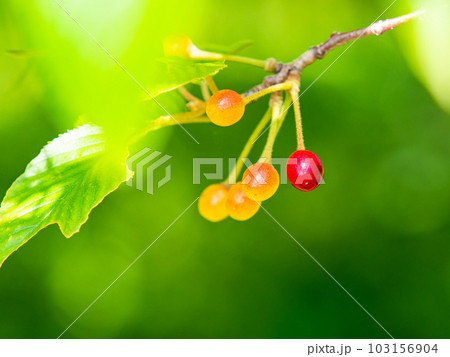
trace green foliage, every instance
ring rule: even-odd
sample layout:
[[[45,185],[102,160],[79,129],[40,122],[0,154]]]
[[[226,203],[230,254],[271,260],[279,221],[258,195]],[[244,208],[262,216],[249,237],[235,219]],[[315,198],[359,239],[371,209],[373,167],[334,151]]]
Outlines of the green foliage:
[[[219,62],[197,62],[175,57],[157,59],[150,65],[149,73],[152,77],[151,80],[151,88],[147,90],[153,97],[163,93],[170,91],[188,83],[202,79],[208,76],[213,76],[226,66],[223,61]]]
[[[82,224],[86,221],[91,210],[102,201],[104,197],[114,190],[127,179],[126,168],[127,151],[122,145],[108,141],[101,127],[88,124],[68,132],[45,146],[41,152],[28,166],[24,174],[17,179],[8,191],[0,209],[0,263],[43,228],[57,222],[66,238],[79,231]],[[152,97],[150,111],[147,107],[147,114],[157,116],[166,114],[161,107],[172,109],[176,107],[176,97],[167,93],[183,85],[215,74],[226,66],[223,62],[194,62],[176,58],[168,58],[152,62],[149,72],[154,75],[148,90]],[[164,93],[161,99],[164,105],[157,105],[153,98]]]
[[[16,180],[8,191],[0,207],[0,262],[4,261],[10,254],[26,242],[41,229],[56,222],[65,236],[69,237],[79,231],[80,227],[88,218],[90,211],[102,201],[104,197],[117,188],[127,177],[126,158],[127,154],[126,150],[119,151],[113,150],[108,146],[101,128],[93,125],[85,125],[60,136],[44,147],[38,156],[30,162],[24,173]]]
[[[126,165],[127,151],[113,149],[114,145],[107,145],[103,131],[100,127],[92,125],[84,125],[57,138],[43,148],[40,154],[30,162],[24,174],[18,178],[7,192],[0,209],[0,263],[4,261],[11,253],[25,243],[41,229],[53,223],[58,223],[63,234],[68,237],[79,231],[80,227],[88,218],[90,211],[102,201],[104,197],[114,190],[128,177]],[[179,67],[173,72],[165,87],[161,85],[154,93],[161,93],[166,88],[172,89],[189,82],[191,78],[195,80],[201,78],[203,74],[210,75],[217,72],[222,66],[214,64],[203,64],[187,67],[191,69],[177,81],[177,74],[182,73]]]

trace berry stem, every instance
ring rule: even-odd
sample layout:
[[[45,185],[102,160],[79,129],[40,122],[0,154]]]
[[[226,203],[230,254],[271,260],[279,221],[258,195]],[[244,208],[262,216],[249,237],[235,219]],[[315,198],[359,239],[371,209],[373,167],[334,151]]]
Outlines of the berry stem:
[[[264,60],[260,60],[247,57],[240,56],[234,55],[223,55],[223,59],[226,61],[234,62],[239,63],[250,65],[264,69],[266,68],[266,63]]]
[[[246,158],[249,154],[256,140],[259,136],[270,120],[272,116],[272,109],[270,106],[250,136],[239,157],[237,161],[235,166],[227,178],[223,183],[224,185],[228,186],[232,183],[235,183],[237,177],[240,173],[244,164],[243,158]]]
[[[260,162],[265,162],[269,163],[272,157],[273,147],[275,140],[287,114],[287,113],[292,101],[291,96],[288,92],[283,103],[282,100],[282,94],[276,91],[272,96],[271,100],[271,104],[273,108],[272,117],[271,123],[267,140],[259,161]]]
[[[207,102],[210,98],[211,97],[208,85],[206,81],[207,80],[202,80],[200,85],[201,87],[201,91],[204,101]]]
[[[271,93],[278,91],[287,90],[291,90],[293,86],[293,82],[289,80],[288,81],[265,88],[249,96],[244,97],[244,103],[247,104],[264,96]]]
[[[247,57],[230,54],[224,54],[206,51],[201,50],[197,48],[190,51],[189,57],[192,59],[203,60],[221,60],[238,63],[250,65],[274,72],[271,66],[267,66],[266,61]]]
[[[178,89],[181,95],[189,102],[196,102],[200,101],[200,99],[196,97],[192,94],[184,87],[179,87]]]
[[[291,89],[290,93],[293,101],[294,112],[296,125],[297,141],[298,150],[305,150],[301,115],[299,97],[299,77],[298,73],[294,72],[290,76],[295,75],[298,77],[294,80],[294,84]]]
[[[212,77],[213,76],[208,76],[204,79],[206,79],[206,82],[209,88],[213,94],[219,91],[219,90]]]

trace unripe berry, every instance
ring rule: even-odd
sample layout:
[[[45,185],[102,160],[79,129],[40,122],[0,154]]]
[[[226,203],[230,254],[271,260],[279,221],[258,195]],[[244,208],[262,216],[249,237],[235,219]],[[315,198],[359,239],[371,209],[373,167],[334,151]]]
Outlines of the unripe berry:
[[[266,200],[275,194],[279,186],[279,175],[276,169],[270,163],[256,163],[248,168],[244,173],[242,183],[244,191],[248,197],[260,201]]]
[[[233,219],[243,221],[249,219],[256,214],[260,207],[259,203],[252,199],[247,197],[243,189],[241,182],[238,182],[230,188],[227,196],[226,203],[227,212]]]
[[[312,152],[307,150],[298,150],[291,154],[288,160],[286,168],[287,172],[287,177],[292,185],[299,190],[304,191],[310,191],[316,188],[322,182],[324,170],[323,166],[318,156]]]
[[[212,222],[217,222],[225,219],[228,215],[226,207],[226,200],[228,192],[228,189],[224,186],[220,184],[214,184],[207,187],[202,193],[199,199],[198,208],[201,215],[206,219]]]
[[[165,56],[176,56],[184,58],[189,58],[190,51],[194,45],[191,40],[187,37],[183,35],[176,35],[165,38],[163,42],[163,47]]]
[[[243,99],[237,92],[230,90],[222,90],[215,93],[208,101],[206,108],[206,114],[213,123],[220,126],[229,126],[234,124],[241,119],[245,111],[245,104]]]

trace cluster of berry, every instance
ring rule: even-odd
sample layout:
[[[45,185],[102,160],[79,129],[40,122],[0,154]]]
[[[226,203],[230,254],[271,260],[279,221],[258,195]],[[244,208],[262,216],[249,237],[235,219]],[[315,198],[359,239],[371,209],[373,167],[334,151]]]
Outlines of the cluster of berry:
[[[220,221],[229,216],[237,220],[247,220],[256,214],[260,207],[261,202],[273,196],[277,190],[280,182],[279,175],[275,168],[270,163],[262,162],[250,166],[243,174],[242,181],[238,182],[230,187],[228,183],[214,184],[207,187],[202,193],[199,200],[199,213],[208,220],[215,222]],[[307,150],[297,150],[291,154],[287,162],[286,168],[288,180],[297,189],[303,191],[310,191],[314,189],[321,183],[323,175],[323,166],[317,155]],[[245,102],[241,95],[231,90],[222,90],[215,93],[209,100],[206,107],[206,114],[213,123],[220,126],[228,126],[240,121],[245,111]]]
[[[296,119],[298,146],[298,150],[291,154],[286,164],[287,178],[294,187],[302,191],[310,191],[314,189],[322,182],[323,172],[323,166],[318,156],[304,148],[300,110],[298,99],[299,83],[299,73],[283,83],[274,85],[245,97],[232,90],[218,90],[212,78],[208,76],[205,80],[213,95],[209,96],[209,89],[205,98],[207,107],[201,106],[212,123],[224,127],[235,124],[243,117],[246,105],[263,96],[271,94],[271,100],[267,118],[272,117],[271,129],[264,153],[259,162],[249,167],[244,173],[241,181],[230,186],[229,179],[222,183],[208,186],[201,195],[199,201],[199,210],[201,215],[208,220],[215,222],[220,221],[229,216],[237,220],[246,220],[254,216],[259,209],[262,201],[266,200],[275,194],[281,182],[277,171],[270,163],[273,143],[287,111],[292,103]],[[220,54],[201,50],[187,36],[173,36],[164,41],[164,51],[167,56],[176,56],[188,59],[233,61],[257,66],[269,70],[268,61],[261,61],[238,56]],[[255,130],[262,129],[267,123],[264,118]],[[193,96],[182,90],[187,100],[192,100]],[[285,93],[284,103],[282,93]],[[235,169],[236,175],[240,169]],[[194,99],[197,103],[201,101]]]
[[[234,55],[232,50],[228,55],[200,50],[187,36],[174,36],[165,40],[164,49],[166,55],[198,60],[217,60],[230,61],[255,66],[277,74],[270,77],[276,81],[266,82],[251,89],[244,97],[231,90],[218,90],[211,77],[207,77],[204,81],[212,92],[212,98],[207,88],[207,95],[203,97],[207,101],[205,111],[210,121],[219,126],[229,126],[239,121],[245,113],[245,105],[270,93],[269,111],[272,121],[267,142],[259,163],[251,166],[245,172],[241,181],[230,187],[229,180],[221,184],[215,184],[206,188],[199,199],[199,210],[202,216],[211,221],[220,221],[229,216],[237,220],[246,220],[252,217],[258,210],[262,201],[271,197],[277,190],[280,182],[278,173],[270,163],[273,144],[288,109],[293,104],[297,131],[297,150],[290,155],[286,165],[287,177],[294,187],[302,191],[312,191],[323,181],[323,166],[317,155],[305,149],[303,137],[299,99],[300,75],[303,69],[322,57],[331,50],[350,41],[371,35],[379,35],[423,13],[419,11],[392,19],[378,21],[366,28],[343,33],[334,33],[326,42],[311,48],[294,61],[285,65],[269,58],[265,61]],[[267,124],[265,115],[255,130],[256,133]],[[248,151],[248,142],[240,158]],[[241,171],[235,166],[234,173]]]

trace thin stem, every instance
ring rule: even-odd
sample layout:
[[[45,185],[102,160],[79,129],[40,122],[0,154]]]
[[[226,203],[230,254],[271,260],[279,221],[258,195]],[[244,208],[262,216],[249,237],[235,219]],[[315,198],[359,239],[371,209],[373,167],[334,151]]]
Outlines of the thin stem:
[[[210,94],[209,88],[207,83],[206,80],[202,80],[201,83],[201,90],[203,98],[205,102],[209,102],[207,101],[209,100],[211,95]]]
[[[272,94],[271,102],[272,100],[272,114],[271,123],[267,140],[259,161],[270,162],[272,156],[273,146],[278,130],[278,124],[277,122],[280,117],[282,104],[282,95],[279,91]]]
[[[292,101],[291,95],[288,92],[283,103],[278,100],[274,102],[273,109],[272,120],[266,144],[262,153],[259,161],[266,162],[270,162],[271,158],[272,158],[273,146],[277,136],[286,116]],[[279,98],[282,99],[282,97]]]
[[[271,66],[267,66],[266,61],[262,60],[255,59],[247,57],[229,54],[224,54],[206,51],[201,50],[197,48],[192,48],[189,56],[191,59],[206,60],[221,60],[233,62],[250,65],[271,71],[273,72]]]
[[[244,103],[247,104],[262,97],[268,94],[278,91],[289,90],[292,88],[293,84],[291,81],[285,81],[285,82],[271,86],[267,88],[262,89],[262,90],[251,95],[247,96],[244,97]]]
[[[200,101],[200,99],[196,97],[192,94],[184,87],[179,87],[178,89],[182,96],[189,102],[193,102]]]
[[[272,115],[272,109],[270,106],[250,136],[239,157],[234,168],[227,178],[223,183],[224,185],[229,186],[230,182],[235,182],[237,177],[240,173],[244,164],[243,158],[246,158],[249,154],[254,144],[254,143],[270,120]]]
[[[305,150],[304,139],[303,134],[302,121],[300,108],[299,95],[299,77],[297,73],[298,79],[293,83],[295,83],[292,88],[290,92],[293,102],[294,111],[296,126],[297,140],[297,144],[298,150]]]
[[[296,124],[297,140],[298,150],[305,150],[305,147],[303,133],[301,116],[299,100],[298,96],[295,96],[295,98],[293,102],[294,111]]]
[[[233,55],[223,55],[223,59],[227,61],[233,62],[250,65],[264,69],[266,69],[266,61],[241,56]]]
[[[212,77],[210,76],[208,76],[204,79],[206,79],[206,83],[207,83],[209,88],[213,94],[219,91],[219,90]]]

